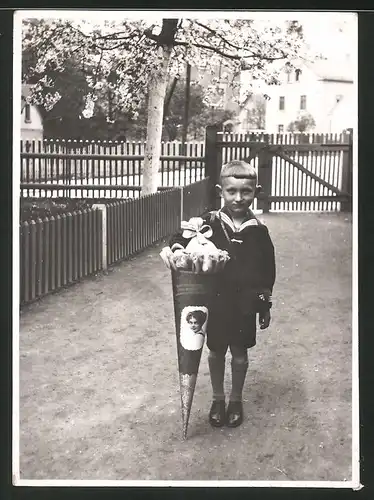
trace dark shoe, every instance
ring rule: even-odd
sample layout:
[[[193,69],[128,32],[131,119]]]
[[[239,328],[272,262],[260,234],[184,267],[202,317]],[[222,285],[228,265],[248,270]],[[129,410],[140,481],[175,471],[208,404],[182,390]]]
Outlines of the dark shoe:
[[[225,401],[213,401],[209,414],[209,422],[212,426],[217,427],[221,427],[224,425],[225,421]]]
[[[232,402],[230,401],[228,405],[226,416],[226,425],[229,427],[236,427],[240,426],[243,421],[243,407],[242,402]]]

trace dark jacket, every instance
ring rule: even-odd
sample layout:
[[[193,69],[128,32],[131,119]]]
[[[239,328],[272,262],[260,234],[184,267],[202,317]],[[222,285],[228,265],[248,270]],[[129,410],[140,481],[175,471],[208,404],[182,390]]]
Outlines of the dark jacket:
[[[213,234],[210,240],[220,249],[228,251],[230,258],[220,276],[218,292],[210,309],[207,333],[207,343],[210,350],[225,349],[227,345],[234,345],[248,347],[253,347],[256,343],[256,313],[267,310],[271,307],[271,297],[276,276],[274,248],[267,227],[258,220],[250,210],[239,231],[236,231],[228,211],[224,208],[216,212],[212,212],[203,218],[205,223],[211,226]],[[176,244],[186,247],[190,240],[182,237],[182,231],[178,231],[171,239],[169,243],[170,247]],[[262,294],[266,297],[265,301],[258,299]],[[225,228],[228,238],[226,236],[223,227]]]
[[[213,234],[210,239],[218,248],[229,251],[230,258],[222,273],[222,291],[225,295],[234,293],[240,296],[240,301],[245,310],[248,306],[254,295],[264,293],[271,296],[275,280],[276,274],[274,248],[267,227],[258,220],[252,212],[248,211],[247,217],[243,223],[240,230],[236,232],[228,211],[224,208],[217,212],[212,212],[204,218],[204,222],[212,226]],[[185,247],[190,240],[183,238],[181,230],[170,239],[170,247],[177,243]],[[231,243],[227,239],[221,224],[223,224]]]

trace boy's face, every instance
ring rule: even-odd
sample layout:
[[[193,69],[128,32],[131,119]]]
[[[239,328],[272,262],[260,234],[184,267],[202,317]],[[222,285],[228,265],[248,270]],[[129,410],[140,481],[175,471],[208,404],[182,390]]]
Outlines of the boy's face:
[[[257,184],[256,179],[252,179],[229,177],[224,177],[222,180],[222,185],[218,186],[220,194],[223,198],[225,207],[227,207],[233,215],[243,215],[251,205],[256,195],[256,188]]]

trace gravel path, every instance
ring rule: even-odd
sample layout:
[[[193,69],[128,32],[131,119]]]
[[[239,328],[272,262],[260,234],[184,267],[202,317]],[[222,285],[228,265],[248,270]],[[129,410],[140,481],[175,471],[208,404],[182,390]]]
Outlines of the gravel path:
[[[245,421],[239,429],[212,429],[206,417],[210,406],[210,386],[206,347],[203,354],[189,426],[188,441],[181,441],[180,404],[170,275],[158,255],[163,243],[147,250],[140,255],[111,269],[108,274],[84,281],[27,307],[22,311],[20,321],[20,479],[181,480],[317,480],[342,481],[351,479],[351,221],[346,214],[272,214],[264,217],[276,246],[278,274],[271,328],[258,334],[258,345],[249,352],[250,364],[244,393]],[[227,385],[229,389],[230,364],[227,357]]]

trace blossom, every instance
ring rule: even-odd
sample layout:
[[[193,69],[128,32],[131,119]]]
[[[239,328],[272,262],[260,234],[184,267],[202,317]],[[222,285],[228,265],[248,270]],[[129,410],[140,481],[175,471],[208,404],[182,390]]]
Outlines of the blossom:
[[[23,49],[32,48],[36,55],[36,64],[27,70],[30,76],[38,75],[42,86],[38,101],[45,100],[45,105],[49,110],[60,98],[45,88],[53,86],[53,81],[42,81],[49,69],[59,72],[64,70],[65,62],[71,59],[82,61],[89,89],[83,116],[91,117],[99,96],[105,96],[108,90],[112,91],[116,108],[136,113],[147,92],[151,77],[157,81],[162,65],[163,52],[159,50],[156,40],[162,29],[163,20],[157,16],[147,19],[130,18],[99,22],[73,16],[72,19],[27,19],[23,26]],[[277,83],[285,63],[294,66],[298,57],[307,55],[307,51],[297,31],[289,28],[289,23],[252,20],[248,19],[211,19],[188,18],[178,20],[178,29],[175,35],[168,71],[171,77],[184,75],[186,62],[199,69],[197,78],[202,79],[207,72],[214,74],[221,68],[219,77],[215,76],[206,92],[205,102],[218,107],[225,88],[221,85],[228,85],[237,90],[234,99],[240,102],[240,80],[237,76],[243,69],[250,73],[256,82]],[[134,96],[140,97],[135,101]]]

